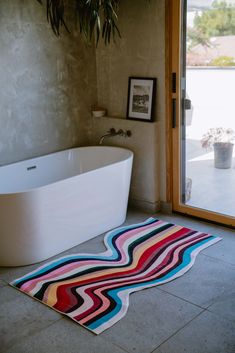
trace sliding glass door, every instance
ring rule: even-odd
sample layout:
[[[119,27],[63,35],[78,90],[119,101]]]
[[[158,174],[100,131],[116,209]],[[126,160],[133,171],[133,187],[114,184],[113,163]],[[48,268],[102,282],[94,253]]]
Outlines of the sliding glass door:
[[[172,31],[178,32],[173,34],[172,49],[172,56],[173,79],[176,79],[175,85],[176,91],[172,91],[173,137],[173,144],[174,156],[177,150],[178,157],[173,158],[174,167],[173,172],[177,174],[173,181],[174,209],[186,213],[224,223],[235,225],[235,151],[233,147],[235,135],[235,98],[234,94],[235,70],[235,1],[221,2],[199,0],[177,1],[173,2],[174,15],[178,14],[178,18],[172,26]]]

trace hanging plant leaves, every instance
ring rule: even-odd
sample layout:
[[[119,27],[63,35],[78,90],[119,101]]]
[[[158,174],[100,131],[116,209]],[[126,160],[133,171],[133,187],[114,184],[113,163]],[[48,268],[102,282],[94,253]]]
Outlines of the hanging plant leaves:
[[[116,34],[121,38],[120,32],[117,26],[117,22],[118,18],[117,13],[120,0],[73,0],[75,8],[74,8],[79,20],[80,33],[84,35],[87,41],[91,41],[94,35],[96,38],[96,44],[98,44],[101,35],[106,45],[111,42],[111,38],[115,41]],[[65,6],[68,6],[66,0],[46,0],[47,14],[47,19],[50,24],[55,35],[59,36],[61,28],[64,27],[69,33],[69,30],[64,20]],[[36,0],[41,4],[43,4],[43,0]]]
[[[60,28],[63,27],[69,32],[70,32],[64,20],[64,0],[48,0],[46,1],[47,11],[47,19],[50,24],[52,29],[55,34],[55,35],[59,36],[60,34]],[[43,0],[36,0],[41,4],[43,4]]]

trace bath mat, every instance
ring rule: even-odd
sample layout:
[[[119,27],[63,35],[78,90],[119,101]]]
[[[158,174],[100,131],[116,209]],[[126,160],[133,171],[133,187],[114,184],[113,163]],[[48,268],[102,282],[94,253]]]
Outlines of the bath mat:
[[[221,238],[153,218],[149,218],[144,222],[115,229],[106,234],[104,240],[107,250],[101,254],[83,254],[71,255],[57,259],[40,267],[34,271],[12,282],[11,285],[58,311],[66,315],[81,325],[98,334],[111,326],[121,319],[126,313],[129,305],[129,295],[133,292],[146,288],[156,286],[170,281],[182,275],[191,268],[199,251],[221,240]]]

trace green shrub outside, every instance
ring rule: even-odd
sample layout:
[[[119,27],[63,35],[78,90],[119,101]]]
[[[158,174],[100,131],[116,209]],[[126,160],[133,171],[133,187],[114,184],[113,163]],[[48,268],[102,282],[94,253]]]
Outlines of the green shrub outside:
[[[212,66],[235,66],[235,59],[234,57],[226,56],[220,56],[216,58],[211,61],[209,65]]]

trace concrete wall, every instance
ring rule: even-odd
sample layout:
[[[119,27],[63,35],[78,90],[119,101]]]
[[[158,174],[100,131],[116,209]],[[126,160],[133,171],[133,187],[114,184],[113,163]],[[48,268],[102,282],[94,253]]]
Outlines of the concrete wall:
[[[119,23],[122,39],[109,46],[100,43],[97,50],[83,43],[79,34],[75,30],[70,36],[64,31],[61,38],[55,37],[46,21],[45,9],[34,0],[12,0],[10,1],[0,1],[0,41],[1,45],[0,64],[0,74],[2,85],[0,93],[0,164],[5,164],[77,145],[96,144],[100,136],[110,127],[125,128],[129,126],[133,132],[131,139],[127,141],[114,139],[108,143],[130,147],[135,153],[131,198],[138,205],[145,205],[149,210],[157,209],[160,201],[165,199],[165,87],[165,1],[130,0],[120,1]],[[157,83],[155,123],[129,121],[125,119],[126,113],[128,80],[128,76],[157,77]],[[93,104],[97,102],[98,95],[98,104],[106,107],[111,118],[92,121],[90,111]]]
[[[130,190],[130,204],[134,206],[149,212],[153,212],[160,209],[159,194],[158,172],[159,170],[159,155],[155,152],[159,150],[159,122],[149,123],[139,121],[135,121],[127,119],[123,119],[107,117],[103,117],[101,118],[94,118],[93,142],[96,146],[99,142],[100,136],[106,131],[111,128],[127,130],[131,131],[131,137],[118,136],[105,138],[103,144],[106,145],[117,146],[127,148],[134,152],[134,156],[131,187]]]
[[[119,25],[122,36],[121,40],[117,39],[116,43],[109,46],[99,45],[96,53],[97,65],[97,76],[98,98],[99,105],[107,108],[109,117],[115,117],[119,118],[119,123],[115,122],[117,127],[122,128],[126,126],[124,120],[126,116],[127,102],[128,77],[132,76],[145,77],[157,77],[156,109],[155,124],[146,122],[141,124],[137,122],[132,121],[132,126],[137,133],[133,135],[129,143],[135,150],[135,157],[138,162],[134,164],[133,179],[134,184],[131,190],[131,198],[141,201],[143,205],[146,203],[158,205],[159,200],[165,201],[166,194],[165,149],[165,0],[154,1],[138,0],[126,0],[121,2],[119,16]],[[95,120],[93,130],[95,133],[93,143],[97,143],[97,130],[101,134],[106,132],[108,125],[106,120],[99,121]],[[120,146],[125,140],[118,140]],[[115,121],[111,120],[109,126],[113,125]],[[147,166],[145,161],[148,161]]]
[[[82,41],[79,33],[75,31],[70,35],[63,33],[61,38],[55,37],[47,23],[46,16],[46,9],[34,0],[12,0],[8,1],[0,0],[0,41],[1,45],[0,60],[0,76],[1,80],[0,101],[0,164],[5,164],[62,149],[72,146],[86,144],[91,128],[91,120],[90,113],[91,105],[95,103],[97,98],[95,55],[95,47],[85,45]]]

